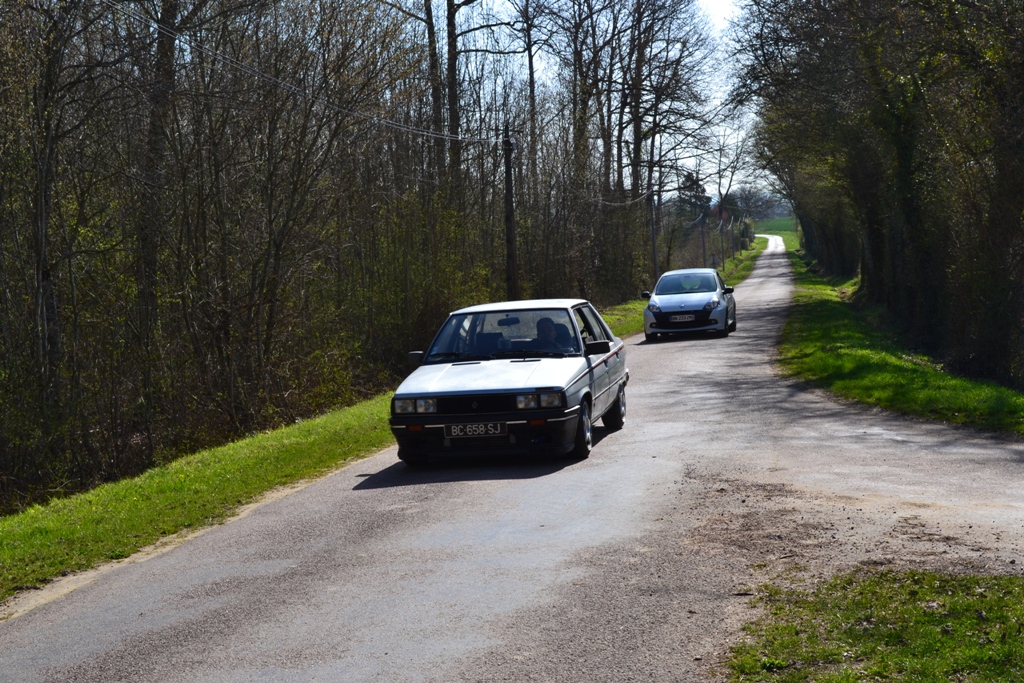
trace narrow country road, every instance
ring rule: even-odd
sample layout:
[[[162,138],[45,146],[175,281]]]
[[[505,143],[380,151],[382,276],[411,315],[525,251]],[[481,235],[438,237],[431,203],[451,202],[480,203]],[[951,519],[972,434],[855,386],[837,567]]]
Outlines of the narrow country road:
[[[631,376],[626,427],[616,434],[597,429],[593,455],[585,462],[459,464],[411,471],[388,449],[145,560],[136,558],[88,575],[74,591],[64,582],[13,601],[0,624],[0,681],[13,683],[307,681],[355,682],[714,681],[742,623],[758,613],[749,605],[751,588],[793,567],[820,577],[859,566],[890,566],[1018,573],[1022,570],[1024,443],[907,419],[839,402],[778,376],[773,352],[791,297],[789,266],[779,238],[773,237],[753,276],[737,288],[738,330],[731,336],[645,343],[641,334],[627,340]]]

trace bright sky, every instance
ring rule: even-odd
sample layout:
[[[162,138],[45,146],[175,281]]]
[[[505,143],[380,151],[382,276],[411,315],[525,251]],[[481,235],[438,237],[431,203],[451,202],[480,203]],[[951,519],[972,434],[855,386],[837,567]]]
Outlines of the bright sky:
[[[727,28],[728,21],[737,11],[734,0],[697,0],[708,16],[712,24],[717,30],[721,31]]]

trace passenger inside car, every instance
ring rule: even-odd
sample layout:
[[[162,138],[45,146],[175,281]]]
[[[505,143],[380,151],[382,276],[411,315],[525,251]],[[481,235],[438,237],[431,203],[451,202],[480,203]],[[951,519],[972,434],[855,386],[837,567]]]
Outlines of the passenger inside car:
[[[559,323],[554,325],[556,333],[555,338],[558,346],[565,348],[572,348],[574,351],[577,347],[575,340],[567,325],[562,323]]]

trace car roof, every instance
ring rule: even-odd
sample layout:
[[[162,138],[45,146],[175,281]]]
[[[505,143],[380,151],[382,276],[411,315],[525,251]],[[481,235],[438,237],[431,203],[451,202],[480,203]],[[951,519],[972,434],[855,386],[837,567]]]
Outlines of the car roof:
[[[471,306],[455,311],[451,314],[480,313],[503,311],[541,309],[568,309],[580,304],[586,304],[587,300],[579,299],[560,298],[562,299],[539,299],[497,302]]]
[[[661,276],[682,274],[689,273],[713,273],[717,272],[715,268],[690,268],[686,269],[680,269],[663,272]]]

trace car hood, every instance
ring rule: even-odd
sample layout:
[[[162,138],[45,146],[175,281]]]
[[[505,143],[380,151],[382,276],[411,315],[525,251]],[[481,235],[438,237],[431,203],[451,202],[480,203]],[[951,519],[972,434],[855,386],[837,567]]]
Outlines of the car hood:
[[[657,304],[664,312],[701,309],[717,294],[713,292],[704,292],[702,293],[694,293],[663,295],[656,295],[651,297],[651,301]]]
[[[474,393],[498,393],[547,387],[564,388],[588,367],[585,358],[577,356],[564,358],[520,359],[501,359],[481,361],[424,365],[418,368],[402,382],[395,395],[419,395]]]

